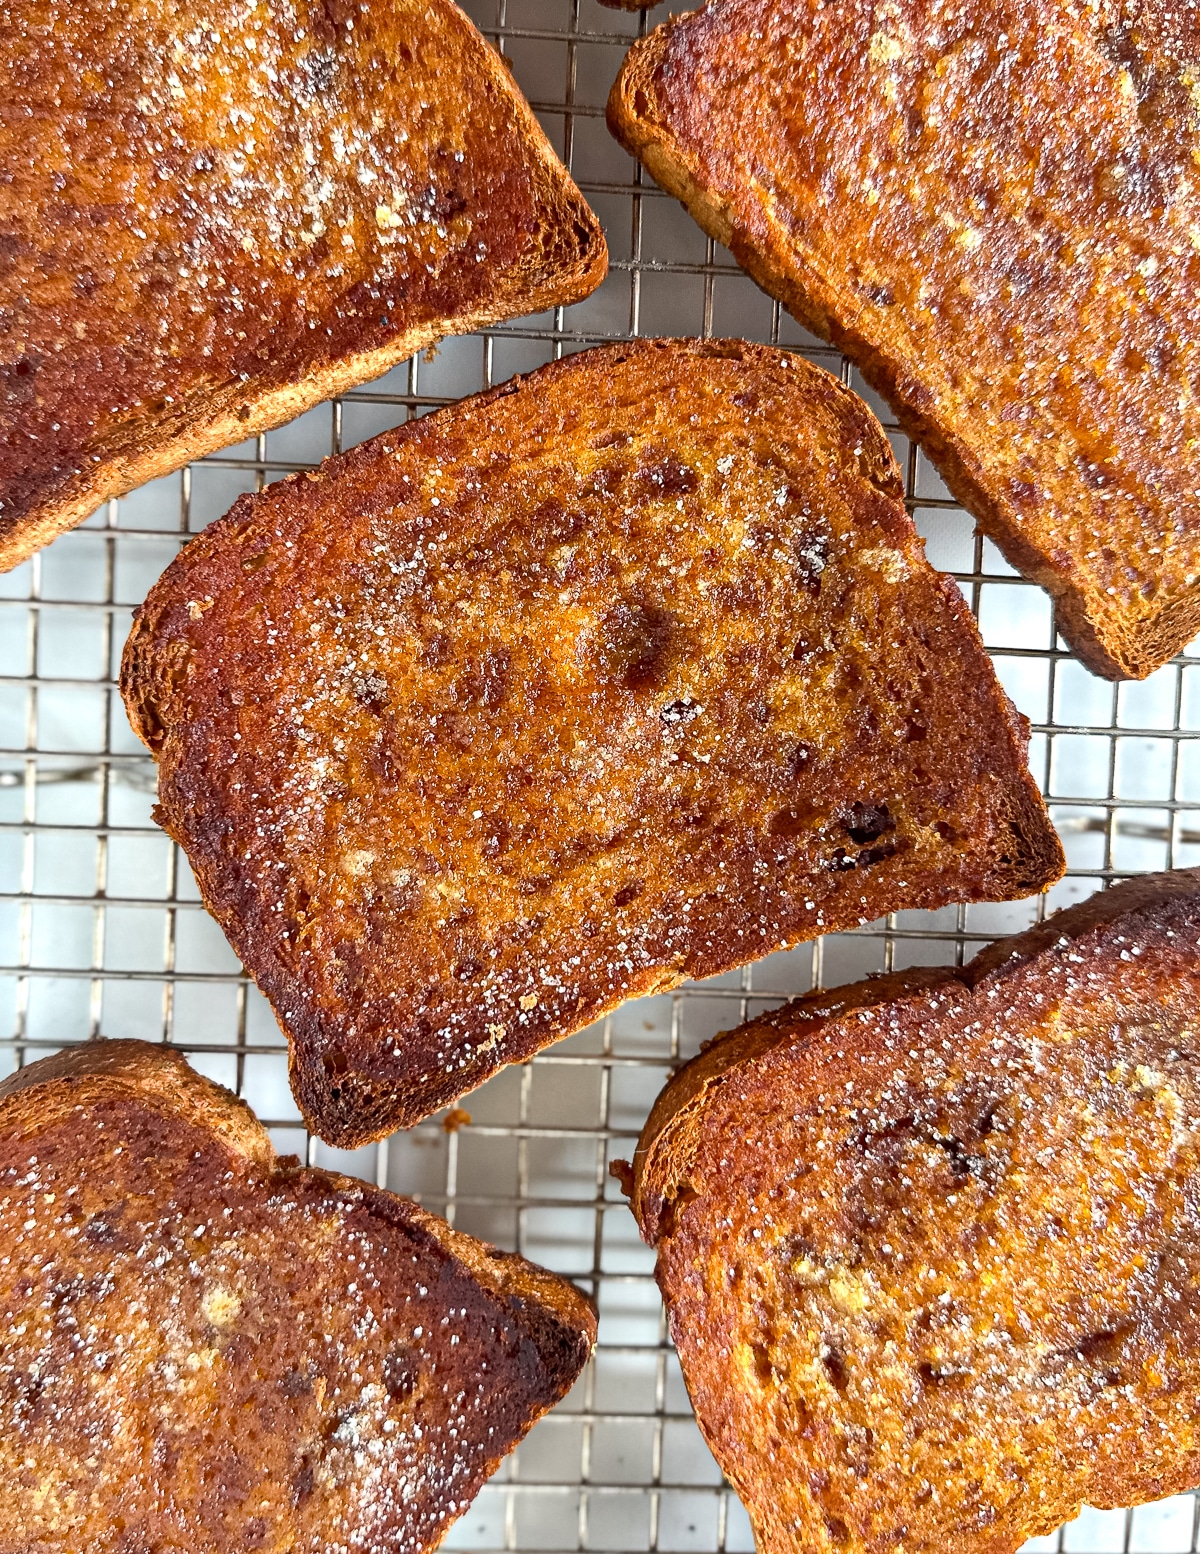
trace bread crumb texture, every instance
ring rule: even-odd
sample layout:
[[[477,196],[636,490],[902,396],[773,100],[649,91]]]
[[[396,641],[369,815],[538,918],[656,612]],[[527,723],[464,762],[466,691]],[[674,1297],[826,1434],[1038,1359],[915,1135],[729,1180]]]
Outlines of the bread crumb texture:
[[[1060,851],[1025,765],[1023,728],[997,684],[960,595],[925,563],[883,430],[832,376],[781,352],[734,343],[661,342],[590,352],[403,428],[239,506],[184,551],[144,605],[125,655],[124,688],[132,719],[159,759],[161,819],[187,850],[204,894],[292,1037],[295,1093],[319,1133],[361,1140],[448,1103],[500,1066],[586,1024],[626,997],[726,969],[786,944],[904,907],[1031,893],[1060,872]],[[187,601],[212,596],[214,607],[195,617]]]
[[[895,404],[962,499],[1020,567],[1057,594],[1073,644],[1100,673],[1144,675],[1181,648],[1200,625],[1200,196],[1200,13],[1192,0],[1000,0],[982,7],[973,0],[727,0],[666,23],[631,51],[609,105],[617,136],[808,326],[836,340]]]
[[[484,1284],[413,1205],[367,1186],[313,1171],[263,1168],[229,1149],[210,1129],[102,1087],[77,1104],[54,1102],[50,1126],[37,1114],[50,1092],[42,1086],[0,1109],[0,1546],[68,1554],[152,1549],[164,1554],[262,1550],[341,1554],[363,1549],[430,1549],[536,1417],[567,1390],[590,1350],[588,1323],[503,1290],[499,1271]],[[498,1269],[521,1262],[470,1242],[479,1259]]]
[[[1069,924],[1036,955],[986,972],[926,973],[925,985],[862,1008],[800,1000],[717,1044],[692,1070],[730,1051],[726,1071],[675,1082],[681,1105],[666,1126],[650,1125],[639,1156],[640,1221],[658,1247],[658,1273],[688,1386],[708,1442],[750,1508],[761,1554],[1006,1554],[1075,1516],[1081,1503],[1120,1507],[1193,1488],[1198,1478],[1200,1267],[1200,1028],[1197,1023],[1200,881],[1186,893],[1076,934]]]

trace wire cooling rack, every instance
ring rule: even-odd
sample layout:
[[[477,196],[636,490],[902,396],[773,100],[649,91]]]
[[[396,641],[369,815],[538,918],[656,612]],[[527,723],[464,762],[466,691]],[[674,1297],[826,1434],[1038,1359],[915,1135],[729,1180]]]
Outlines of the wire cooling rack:
[[[606,1167],[631,1152],[642,1122],[671,1068],[707,1038],[796,993],[889,968],[967,959],[980,944],[1130,873],[1200,863],[1200,658],[1189,652],[1142,684],[1114,686],[1091,677],[1064,649],[1045,593],[1019,579],[950,499],[935,474],[839,356],[807,335],[642,175],[606,132],[602,106],[627,44],[650,23],[588,0],[467,0],[466,9],[502,52],[605,226],[613,262],[607,282],[587,301],[445,345],[332,404],[112,503],[0,582],[0,1073],[95,1034],[165,1040],[185,1049],[198,1069],[242,1093],[268,1125],[278,1148],[409,1193],[465,1230],[521,1252],[576,1280],[598,1303],[598,1353],[565,1403],[531,1433],[448,1536],[457,1550],[750,1551],[749,1522],[700,1439],[667,1334],[648,1253]],[[154,769],[129,729],[113,682],[131,611],[185,539],[225,511],[236,496],[425,411],[579,348],[640,334],[737,335],[797,348],[862,391],[889,427],[931,561],[956,576],[978,618],[1001,681],[1032,724],[1031,758],[1070,858],[1068,876],[1042,901],[901,913],[856,932],[829,937],[722,977],[628,1005],[591,1029],[498,1076],[462,1102],[472,1121],[439,1118],[354,1154],[331,1150],[305,1133],[287,1087],[284,1039],[199,900],[185,860],[153,823]],[[1132,1512],[1091,1513],[1028,1549],[1183,1553],[1199,1548],[1193,1496]]]

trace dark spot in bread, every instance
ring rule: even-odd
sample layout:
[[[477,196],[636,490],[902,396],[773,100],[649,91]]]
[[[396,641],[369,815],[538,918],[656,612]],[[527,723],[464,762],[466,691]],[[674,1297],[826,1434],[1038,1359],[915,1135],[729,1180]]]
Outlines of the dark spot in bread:
[[[312,49],[301,59],[300,66],[308,88],[315,97],[323,97],[331,92],[337,79],[339,62],[337,53],[333,47],[326,46]]]
[[[855,801],[843,817],[841,823],[853,841],[860,844],[871,842],[894,828],[896,823],[886,803],[870,804]]]
[[[594,470],[583,487],[583,495],[588,496],[615,497],[625,485],[630,476],[630,472],[626,466],[612,464],[602,466]]]
[[[6,1389],[15,1399],[10,1405],[14,1422],[20,1424],[31,1420],[37,1410],[37,1406],[45,1390],[45,1383],[43,1378],[31,1372],[23,1372],[12,1376]]]
[[[1034,506],[1040,501],[1038,487],[1032,482],[1026,479],[1014,478],[1008,481],[1009,490],[1014,501],[1020,506]]]
[[[813,594],[819,593],[821,585],[821,575],[825,571],[829,558],[829,537],[827,532],[815,528],[800,532],[791,543],[794,556],[793,577],[799,586]]]
[[[609,608],[601,618],[598,635],[598,656],[603,674],[636,692],[652,689],[666,677],[675,647],[675,622],[671,613],[657,605],[623,601]]]
[[[666,704],[659,711],[660,721],[669,726],[677,726],[691,721],[698,716],[701,710],[700,706],[689,697],[685,697]]]
[[[827,1338],[820,1352],[821,1362],[830,1381],[837,1391],[844,1392],[849,1382],[849,1373],[844,1355],[839,1343]]]
[[[506,695],[511,658],[510,650],[500,647],[486,652],[476,666],[465,668],[454,684],[451,692],[455,705],[463,710],[478,707],[491,709],[501,705]],[[467,724],[461,731],[469,746],[472,735],[471,727]]]
[[[556,545],[568,542],[579,534],[583,526],[583,515],[578,507],[566,505],[558,496],[545,497],[535,508],[528,519],[528,537],[526,542],[532,551],[548,549]]]
[[[452,187],[443,193],[433,202],[432,211],[435,217],[442,223],[450,221],[468,207],[468,199],[463,192]]]
[[[425,665],[432,668],[440,667],[449,661],[453,655],[451,639],[446,633],[436,632],[426,641],[422,654],[422,660]]]
[[[625,446],[632,441],[633,434],[628,430],[614,429],[601,434],[593,439],[591,445],[594,449],[599,450]]]
[[[1136,1333],[1136,1325],[1128,1321],[1118,1321],[1113,1326],[1088,1333],[1076,1343],[1074,1353],[1078,1358],[1096,1369],[1104,1385],[1113,1386],[1121,1384],[1125,1349],[1128,1342]]]
[[[375,672],[370,672],[362,677],[355,685],[354,690],[355,699],[362,707],[378,716],[385,711],[389,698],[389,688],[387,680],[381,675]]]
[[[859,868],[865,868],[885,860],[906,849],[908,845],[906,840],[901,839],[865,849],[858,854],[856,863]]]
[[[313,1464],[306,1458],[302,1458],[298,1467],[292,1479],[291,1487],[293,1504],[297,1507],[302,1506],[311,1496],[314,1486],[314,1471]]]
[[[279,1378],[276,1384],[278,1389],[285,1397],[292,1398],[309,1395],[312,1391],[312,1379],[304,1372],[295,1368],[288,1368]]]
[[[404,1401],[411,1397],[416,1389],[420,1374],[419,1353],[410,1346],[401,1346],[392,1350],[385,1359],[383,1369],[383,1381],[388,1397],[394,1400]]]
[[[643,487],[650,495],[668,498],[695,491],[699,484],[699,477],[695,469],[684,465],[673,452],[662,450],[653,450],[647,454],[645,461],[639,464],[637,473]]]
[[[786,807],[776,812],[771,818],[768,829],[771,835],[791,837],[800,835],[813,830],[819,818],[811,807],[800,805]]]
[[[122,1239],[120,1224],[122,1206],[116,1205],[106,1211],[91,1218],[83,1226],[82,1234],[89,1243],[98,1247],[115,1247]]]

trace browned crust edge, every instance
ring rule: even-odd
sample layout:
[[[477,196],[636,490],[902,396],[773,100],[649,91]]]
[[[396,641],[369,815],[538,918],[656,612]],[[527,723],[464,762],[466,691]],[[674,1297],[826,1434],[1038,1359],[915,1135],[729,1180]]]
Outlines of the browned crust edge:
[[[579,1361],[580,1369],[594,1349],[597,1333],[597,1315],[590,1302],[575,1285],[514,1253],[507,1253],[455,1229],[439,1217],[405,1199],[408,1218],[423,1228],[472,1273],[479,1283],[497,1295],[507,1299],[514,1299],[551,1313],[565,1326],[575,1331],[586,1344]],[[556,1402],[555,1397],[530,1420],[530,1425]],[[362,1184],[352,1179],[337,1178],[361,1191]]]
[[[574,1335],[578,1374],[596,1343],[597,1317],[589,1301],[573,1284],[514,1253],[506,1253],[461,1232],[408,1199],[342,1174],[280,1164],[268,1134],[245,1101],[195,1071],[177,1049],[130,1039],[98,1039],[75,1045],[20,1069],[0,1084],[0,1133],[13,1131],[32,1137],[81,1106],[119,1098],[133,1099],[148,1109],[210,1132],[229,1150],[271,1176],[285,1181],[298,1172],[324,1181],[334,1193],[362,1198],[368,1207],[394,1218],[398,1209],[404,1220],[435,1241],[493,1295],[528,1308],[532,1338],[551,1339],[547,1317]],[[574,1375],[555,1396],[548,1396],[528,1421],[527,1429],[566,1393]]]
[[[114,453],[45,503],[0,525],[0,573],[9,571],[111,500],[208,454],[285,423],[323,401],[371,381],[438,340],[453,335],[468,334],[501,321],[582,300],[602,282],[608,269],[607,245],[598,221],[560,160],[502,58],[464,17],[467,27],[476,34],[490,78],[513,103],[528,149],[536,163],[539,202],[547,213],[559,205],[562,230],[575,229],[581,239],[577,259],[523,292],[516,289],[529,278],[518,274],[490,305],[466,315],[432,320],[376,348],[344,357],[285,384],[260,387],[235,381],[216,393],[211,413],[203,423],[185,426],[150,447]]]
[[[981,949],[970,962],[955,972],[973,990],[987,979],[1000,979],[1064,940],[1075,939],[1095,929],[1102,928],[1122,917],[1138,915],[1173,899],[1190,897],[1200,894],[1200,867],[1155,873],[1134,877],[1062,910],[1018,934],[995,941]]]
[[[653,1247],[670,1225],[672,1206],[690,1172],[700,1142],[710,1093],[741,1069],[794,1039],[798,1027],[807,1023],[815,1034],[826,1022],[850,1011],[902,1000],[956,978],[956,968],[948,966],[886,974],[829,991],[805,995],[713,1039],[673,1075],[656,1100],[640,1134],[632,1165],[614,1161],[613,1172],[622,1183],[643,1239]]]
[[[877,349],[850,323],[838,320],[839,303],[844,301],[798,253],[786,254],[800,278],[787,276],[782,243],[761,251],[743,240],[735,225],[731,204],[703,184],[699,166],[663,125],[653,122],[650,85],[674,27],[687,15],[670,19],[628,50],[607,101],[607,123],[612,134],[668,194],[679,200],[708,235],[730,249],[738,263],[767,294],[778,298],[803,327],[837,347],[856,363],[867,382],[890,402],[905,433],[923,445],[952,493],[1021,573],[1044,588],[1056,603],[1056,625],[1083,665],[1106,679],[1143,679],[1176,655],[1200,630],[1200,583],[1144,621],[1123,629],[1097,596],[1023,536],[1018,515],[1002,495],[990,489],[986,469],[963,440],[948,433],[913,403],[905,364]]]
[[[0,1131],[37,1132],[79,1105],[103,1099],[123,1097],[137,1100],[150,1109],[212,1132],[230,1151],[265,1170],[274,1170],[277,1156],[267,1133],[245,1101],[196,1072],[176,1049],[135,1040],[99,1039],[64,1048],[60,1052],[19,1069],[0,1084]]]
[[[815,1035],[823,1025],[851,1011],[918,998],[944,983],[957,982],[970,991],[1002,981],[1054,946],[1104,928],[1122,918],[1133,918],[1169,900],[1200,896],[1200,867],[1137,877],[1062,910],[1029,929],[984,947],[968,965],[921,968],[878,976],[832,990],[803,996],[715,1038],[669,1080],[655,1103],[639,1137],[632,1166],[616,1161],[614,1172],[623,1182],[644,1240],[654,1246],[669,1226],[671,1206],[688,1176],[698,1148],[710,1093],[736,1072],[770,1052],[792,1043],[806,1024]]]

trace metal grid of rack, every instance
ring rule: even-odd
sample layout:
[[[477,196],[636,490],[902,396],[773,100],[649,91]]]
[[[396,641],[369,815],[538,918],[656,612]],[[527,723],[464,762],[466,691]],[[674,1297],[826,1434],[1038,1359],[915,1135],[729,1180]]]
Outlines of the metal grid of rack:
[[[0,582],[0,1072],[98,1033],[169,1041],[183,1047],[200,1070],[247,1096],[281,1149],[409,1193],[465,1230],[521,1252],[573,1278],[595,1298],[601,1318],[598,1352],[571,1395],[512,1456],[447,1539],[449,1549],[735,1551],[752,1549],[747,1517],[702,1444],[668,1338],[647,1252],[606,1168],[631,1152],[642,1121],[673,1065],[713,1034],[796,993],[882,969],[968,958],[980,944],[1129,873],[1200,863],[1200,655],[1186,654],[1146,682],[1115,687],[1086,674],[1057,638],[1047,596],[1018,578],[950,500],[934,472],[839,356],[807,335],[644,177],[605,130],[603,100],[628,42],[652,23],[588,0],[466,0],[465,8],[500,49],[607,230],[612,270],[602,288],[581,304],[455,341],[294,422],[115,501]],[[578,348],[634,334],[738,335],[792,347],[843,375],[883,416],[907,476],[908,500],[934,563],[955,575],[976,613],[1002,682],[1032,724],[1031,759],[1067,848],[1070,872],[1045,900],[906,913],[772,957],[738,972],[628,1005],[598,1025],[494,1079],[463,1102],[471,1123],[441,1118],[353,1154],[330,1149],[305,1133],[287,1087],[285,1044],[268,1009],[200,905],[185,860],[153,823],[154,768],[130,732],[113,682],[131,610],[186,538],[225,511],[237,495],[423,412]],[[1028,1549],[1183,1553],[1200,1548],[1193,1496],[1132,1512],[1092,1512]]]

